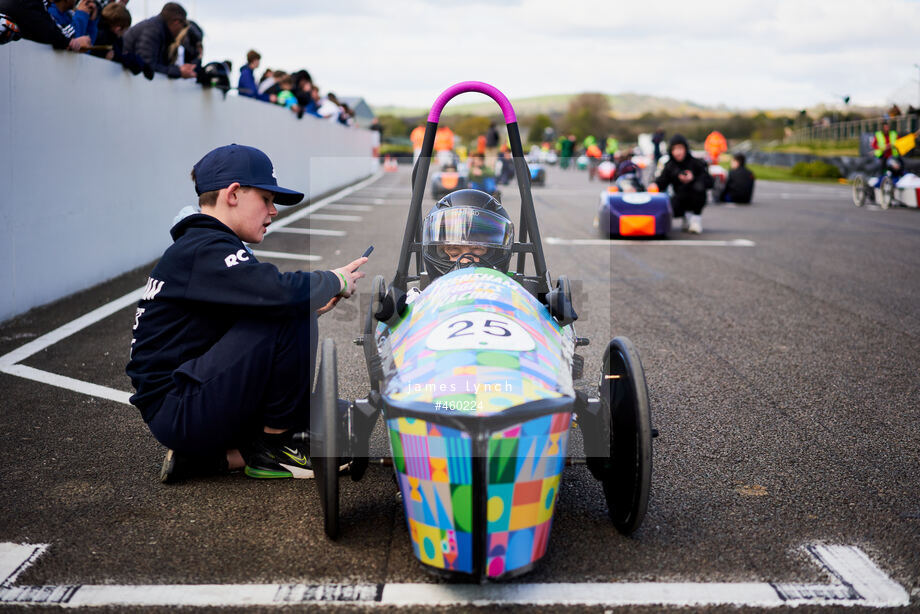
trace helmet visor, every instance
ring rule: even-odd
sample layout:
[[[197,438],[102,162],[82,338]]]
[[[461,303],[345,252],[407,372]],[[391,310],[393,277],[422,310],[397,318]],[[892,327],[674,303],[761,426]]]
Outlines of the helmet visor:
[[[424,221],[423,245],[467,245],[511,249],[514,232],[512,222],[497,214],[483,209],[467,207],[452,207],[433,211]]]

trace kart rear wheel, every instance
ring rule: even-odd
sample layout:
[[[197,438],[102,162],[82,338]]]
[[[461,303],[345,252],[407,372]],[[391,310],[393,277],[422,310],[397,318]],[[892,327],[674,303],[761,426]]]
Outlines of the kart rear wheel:
[[[894,198],[894,184],[893,179],[889,176],[883,176],[879,183],[879,197],[878,204],[883,209],[888,209],[893,204]]]
[[[868,191],[866,176],[861,174],[856,174],[852,180],[852,197],[855,206],[860,207],[864,205],[867,199],[867,189]]]
[[[609,515],[616,529],[624,535],[630,535],[642,525],[648,506],[652,467],[652,432],[649,397],[644,372],[637,350],[630,340],[624,337],[616,337],[609,344],[604,356],[604,368],[599,387],[600,396],[606,403],[610,413],[609,458],[602,480]]]
[[[313,398],[314,403],[319,406],[311,409],[311,459],[314,470],[320,503],[324,518],[324,529],[327,536],[333,540],[337,539],[339,532],[339,485],[338,480],[339,458],[339,438],[338,427],[336,353],[334,341],[328,338],[323,341],[316,394]]]

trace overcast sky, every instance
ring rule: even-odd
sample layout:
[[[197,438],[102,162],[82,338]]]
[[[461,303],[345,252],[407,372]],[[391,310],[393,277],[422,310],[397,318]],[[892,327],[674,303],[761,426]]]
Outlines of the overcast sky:
[[[286,0],[183,0],[190,15],[205,31],[205,61],[228,59],[234,62],[234,85],[248,48],[262,53],[262,68],[308,69],[321,89],[342,96],[362,96],[371,104],[428,107],[440,91],[460,80],[478,80],[492,83],[511,98],[590,91],[662,95],[709,105],[723,104],[735,108],[771,108],[842,104],[841,97],[849,94],[852,105],[920,103],[920,0],[664,0],[623,2],[566,0],[326,0],[322,2]],[[160,0],[131,0],[128,6],[137,20],[159,11]],[[457,102],[476,102],[478,95],[466,95]]]

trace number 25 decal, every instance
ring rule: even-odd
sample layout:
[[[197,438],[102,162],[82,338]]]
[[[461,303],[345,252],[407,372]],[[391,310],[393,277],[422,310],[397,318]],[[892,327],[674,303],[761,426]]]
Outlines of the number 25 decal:
[[[438,325],[429,335],[425,345],[432,350],[460,350],[464,349],[514,351],[530,351],[535,349],[535,341],[520,324],[502,315],[486,312],[474,311],[457,315]]]
[[[493,336],[502,337],[508,337],[512,335],[511,331],[506,328],[503,323],[492,319],[487,319],[482,324],[482,332]],[[458,338],[456,337],[475,335],[475,332],[464,332],[473,327],[475,322],[468,320],[454,320],[448,326],[448,328],[454,328],[456,324],[462,326],[446,337],[449,339]]]

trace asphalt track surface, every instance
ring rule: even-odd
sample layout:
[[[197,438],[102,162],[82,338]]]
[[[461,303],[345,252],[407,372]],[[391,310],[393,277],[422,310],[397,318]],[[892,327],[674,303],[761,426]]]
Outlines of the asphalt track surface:
[[[601,187],[579,172],[549,168],[547,186],[533,189],[549,270],[576,280],[579,336],[591,337],[581,389],[593,392],[605,343],[616,334],[631,337],[644,361],[657,429],[650,507],[642,528],[629,539],[618,534],[607,519],[602,490],[582,465],[565,469],[547,554],[535,570],[514,583],[833,583],[834,579],[811,560],[804,547],[815,544],[855,546],[907,593],[909,602],[896,611],[920,611],[920,279],[920,210],[853,208],[846,185],[759,182],[753,206],[707,206],[699,238],[672,231],[669,241],[635,245],[570,243],[597,237],[591,225]],[[437,584],[415,559],[390,467],[372,466],[361,483],[342,479],[342,536],[336,544],[325,539],[314,481],[258,481],[239,474],[166,486],[156,480],[164,451],[130,405],[0,373],[0,542],[50,545],[15,581],[16,585]],[[342,237],[272,232],[257,249],[322,257],[317,263],[267,257],[283,270],[340,267],[374,244],[363,292],[320,319],[320,332],[337,341],[340,396],[357,399],[368,393],[362,350],[351,343],[361,326],[372,275],[393,277],[409,199],[408,170],[382,176],[314,213],[361,217],[357,220],[306,216],[290,227],[341,230]],[[135,307],[129,306],[23,360],[32,368],[127,392],[131,385],[124,374]],[[153,264],[0,325],[0,356],[143,285]],[[465,611],[609,611],[609,605],[560,605],[528,606],[465,605]],[[325,604],[322,611],[408,611],[379,605]],[[797,612],[861,611],[855,606],[804,604]],[[686,611],[761,611],[756,606],[689,606]],[[754,246],[681,245],[682,241],[749,240]],[[312,609],[304,605],[226,608],[231,611],[284,611]],[[505,204],[516,216],[519,200],[515,185],[503,187]],[[371,453],[388,454],[379,422]],[[615,611],[660,611],[662,606],[624,606]],[[136,611],[134,606],[110,606],[91,611]]]

